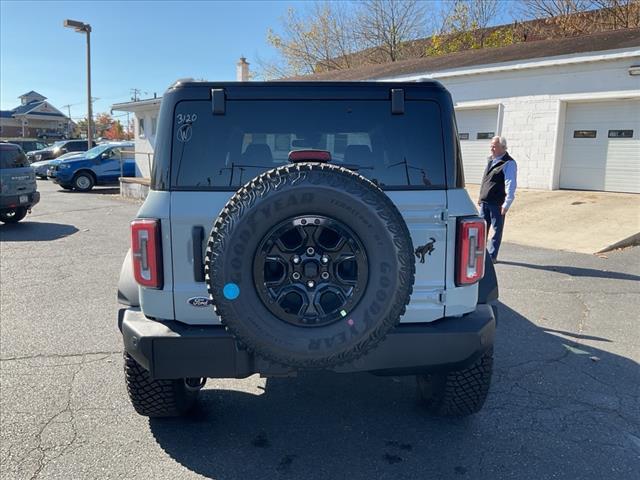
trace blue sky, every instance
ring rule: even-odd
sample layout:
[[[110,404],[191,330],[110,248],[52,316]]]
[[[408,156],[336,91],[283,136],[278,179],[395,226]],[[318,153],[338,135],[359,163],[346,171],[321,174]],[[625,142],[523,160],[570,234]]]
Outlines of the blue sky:
[[[92,96],[100,98],[95,103],[94,112],[108,111],[113,103],[130,100],[130,88],[140,88],[149,98],[155,91],[159,96],[175,79],[189,77],[216,80],[235,80],[235,63],[242,54],[252,63],[258,55],[267,59],[275,55],[266,40],[267,27],[277,27],[288,6],[299,2],[255,1],[233,2],[186,2],[163,1],[111,2],[85,1],[59,2],[13,2],[1,1],[0,6],[0,91],[1,110],[10,109],[19,104],[18,96],[32,89],[41,93],[57,108],[70,103],[72,117],[82,117],[86,111],[86,46],[84,36],[62,26],[65,18],[77,19],[92,25],[91,43],[92,55]]]
[[[132,88],[142,89],[141,98],[159,95],[178,78],[190,77],[212,80],[235,80],[235,63],[243,54],[255,68],[258,56],[264,59],[275,58],[276,52],[267,44],[266,35],[268,27],[277,28],[290,5],[299,10],[308,2],[300,1],[71,1],[0,1],[0,108],[4,110],[18,106],[18,95],[34,90],[47,97],[53,105],[67,113],[63,105],[71,104],[71,116],[75,119],[83,117],[86,111],[86,49],[84,36],[63,27],[63,19],[70,18],[91,24],[92,95],[99,98],[94,104],[94,113],[108,111],[113,103],[130,100]]]

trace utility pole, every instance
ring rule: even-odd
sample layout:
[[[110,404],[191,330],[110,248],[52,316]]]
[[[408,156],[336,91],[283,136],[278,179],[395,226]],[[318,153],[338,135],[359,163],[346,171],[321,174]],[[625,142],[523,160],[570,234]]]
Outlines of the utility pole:
[[[131,101],[137,102],[139,99],[139,94],[142,93],[141,90],[136,88],[133,88],[130,90],[132,94]]]

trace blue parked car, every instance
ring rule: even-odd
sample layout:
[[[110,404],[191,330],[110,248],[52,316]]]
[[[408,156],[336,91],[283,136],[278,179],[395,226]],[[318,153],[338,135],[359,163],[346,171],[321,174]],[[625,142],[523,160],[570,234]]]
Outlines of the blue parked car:
[[[117,185],[120,176],[131,177],[135,176],[134,142],[113,142],[99,145],[89,150],[80,156],[63,160],[56,165],[51,165],[51,174],[53,181],[66,189],[72,189],[84,192],[90,191],[96,185]]]
[[[57,158],[53,159],[43,160],[31,163],[31,166],[34,168],[36,176],[41,179],[47,179],[47,172],[53,163],[58,162],[58,160],[62,161],[68,158],[83,156],[85,152],[69,152]]]

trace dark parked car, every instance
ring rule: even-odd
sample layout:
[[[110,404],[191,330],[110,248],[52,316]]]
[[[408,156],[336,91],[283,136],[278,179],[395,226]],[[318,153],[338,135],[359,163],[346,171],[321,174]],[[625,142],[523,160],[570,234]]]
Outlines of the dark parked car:
[[[114,142],[99,145],[81,155],[66,159],[59,162],[55,161],[50,164],[50,169],[47,175],[64,188],[80,191],[90,191],[94,185],[117,185],[120,176],[130,177],[135,175],[134,142]]]
[[[5,142],[14,144],[20,146],[24,152],[28,153],[33,151],[40,150],[48,148],[48,145],[42,141],[38,140],[30,139],[10,139]]]
[[[53,145],[44,149],[30,152],[29,151],[28,158],[30,162],[34,162],[56,158],[66,153],[73,152],[83,152],[88,150],[88,144],[87,140],[63,140],[54,143]]]
[[[48,130],[50,131],[43,131],[38,133],[38,138],[45,139],[43,140],[50,139],[66,139],[67,137],[66,133],[64,132],[57,131],[53,130]]]
[[[11,143],[0,143],[0,222],[7,223],[16,223],[23,219],[31,209],[40,199],[40,195],[37,189],[34,170],[30,166],[25,154],[19,146]]]

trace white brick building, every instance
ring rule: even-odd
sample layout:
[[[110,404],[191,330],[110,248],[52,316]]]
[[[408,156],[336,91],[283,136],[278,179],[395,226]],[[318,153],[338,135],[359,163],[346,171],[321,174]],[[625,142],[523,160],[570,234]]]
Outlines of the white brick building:
[[[510,153],[519,164],[519,185],[530,188],[551,189],[564,188],[632,192],[640,192],[640,29],[630,29],[564,39],[523,43],[501,48],[469,51],[441,57],[430,57],[348,70],[328,72],[301,78],[307,80],[349,80],[416,81],[423,79],[438,79],[451,93],[454,101],[467,182],[479,183],[489,152],[489,139],[494,135],[502,135],[508,139]]]

